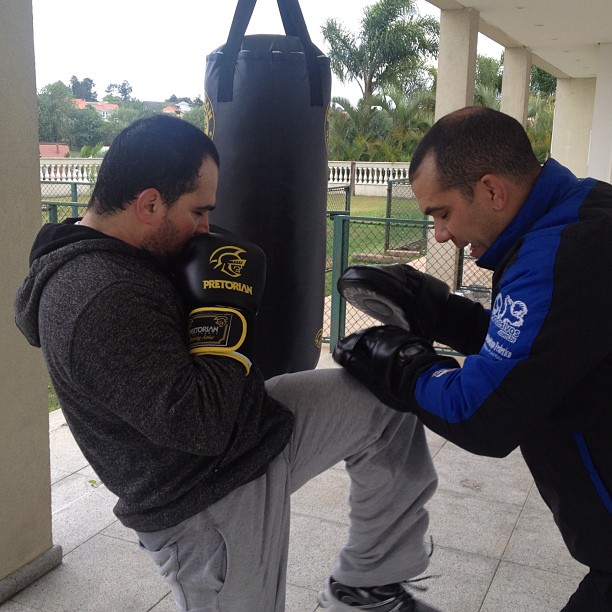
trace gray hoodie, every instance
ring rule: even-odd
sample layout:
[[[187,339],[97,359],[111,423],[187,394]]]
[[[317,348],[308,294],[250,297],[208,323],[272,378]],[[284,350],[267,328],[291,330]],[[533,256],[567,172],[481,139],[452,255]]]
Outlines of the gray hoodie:
[[[62,410],[76,441],[101,480],[119,499],[113,511],[124,525],[140,531],[153,531],[172,526],[204,509],[233,490],[261,475],[271,460],[283,450],[292,432],[293,414],[266,394],[261,373],[254,367],[248,377],[239,362],[223,357],[191,357],[187,350],[185,311],[169,270],[148,253],[86,227],[75,226],[73,221],[43,226],[32,248],[30,272],[18,292],[14,304],[17,325],[32,346],[41,346]]]

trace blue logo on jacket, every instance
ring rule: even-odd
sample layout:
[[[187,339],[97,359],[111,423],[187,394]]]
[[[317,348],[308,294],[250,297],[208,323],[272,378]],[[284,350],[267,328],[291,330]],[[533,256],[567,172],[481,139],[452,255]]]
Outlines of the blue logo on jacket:
[[[523,325],[525,316],[528,312],[528,308],[524,302],[519,300],[513,300],[510,294],[504,297],[500,292],[495,299],[491,315],[491,319],[498,329],[497,333],[502,338],[513,344],[515,343],[520,334],[519,328]]]

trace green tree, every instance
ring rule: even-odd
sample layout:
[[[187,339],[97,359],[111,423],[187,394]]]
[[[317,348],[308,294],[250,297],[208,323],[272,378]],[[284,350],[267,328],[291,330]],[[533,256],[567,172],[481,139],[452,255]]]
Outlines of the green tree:
[[[105,121],[100,116],[97,111],[88,106],[84,109],[78,110],[71,117],[70,122],[68,142],[71,149],[80,149],[85,146],[92,147],[103,141],[106,131]]]
[[[383,108],[384,101],[380,97],[370,96],[362,98],[355,107],[346,98],[333,98],[334,106],[330,114],[328,145],[330,159],[362,161],[386,161],[385,154],[387,147],[384,143],[393,126],[393,122],[387,109]]]
[[[42,88],[37,98],[38,108],[39,142],[69,142],[71,121],[77,111],[71,101],[73,97],[71,89],[61,81],[57,81]]]
[[[355,35],[334,19],[327,20],[322,28],[323,35],[330,48],[329,54],[332,70],[342,83],[357,81],[364,97],[368,97],[378,92],[386,85],[396,85],[414,78],[414,74],[424,70],[426,59],[437,57],[439,32],[439,22],[431,17],[420,17],[413,0],[380,0],[364,10],[359,34]]]
[[[80,157],[89,158],[96,158],[103,157],[102,148],[103,150],[104,146],[102,142],[100,142],[95,145],[91,146],[84,145],[86,146],[81,147],[80,152]]]
[[[112,141],[119,132],[134,121],[142,117],[156,114],[142,102],[134,99],[120,105],[119,109],[112,113],[105,125],[105,132],[104,143],[110,145]]]
[[[105,91],[108,95],[103,99],[110,102],[122,101],[126,102],[131,100],[131,94],[133,90],[128,81],[124,80],[121,84],[112,83],[108,85]]]
[[[526,131],[531,142],[535,155],[542,164],[550,157],[550,153],[552,137],[552,131],[555,101],[554,96],[546,95],[532,95],[529,99]]]
[[[97,101],[97,94],[92,88],[96,86],[92,79],[87,77],[82,80],[84,81],[79,81],[77,77],[73,75],[70,80],[70,87],[74,97],[77,98],[84,99],[87,101]]]
[[[164,101],[171,104],[176,104],[181,102],[185,102],[191,106],[193,107],[195,105],[193,100],[189,97],[178,97],[174,94]]]
[[[502,65],[501,61],[491,57],[479,55],[477,56],[476,73],[476,85],[485,88],[494,92],[498,95],[501,93],[502,77]]]
[[[554,95],[556,91],[557,78],[555,77],[544,70],[532,64],[531,71],[530,90],[533,95]]]
[[[182,118],[190,123],[203,130],[205,125],[205,107],[202,105],[195,107],[183,114]]]
[[[398,87],[385,90],[384,105],[392,120],[392,127],[385,140],[388,147],[388,158],[383,161],[409,161],[417,145],[427,130],[433,125],[435,116],[435,92],[430,89],[422,89],[408,94]]]
[[[329,123],[328,151],[330,159],[345,161],[408,161],[425,132],[433,125],[435,113],[435,93],[431,88],[407,94],[399,87],[386,87],[383,95],[364,98],[355,106],[343,98],[335,98]]]
[[[497,89],[494,87],[487,86],[477,83],[475,88],[474,97],[474,105],[489,108],[496,110],[500,110],[500,95]]]

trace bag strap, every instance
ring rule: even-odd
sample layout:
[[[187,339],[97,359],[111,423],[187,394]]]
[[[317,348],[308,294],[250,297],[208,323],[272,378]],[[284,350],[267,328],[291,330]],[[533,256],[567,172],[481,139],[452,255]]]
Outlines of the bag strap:
[[[320,52],[311,41],[303,15],[298,0],[277,0],[283,25],[286,35],[297,37],[301,40],[304,49],[309,79],[311,98],[311,106],[323,106],[323,84],[318,59]],[[230,102],[233,98],[233,84],[236,61],[257,0],[238,0],[227,41],[220,52],[221,60],[217,98],[218,102]]]

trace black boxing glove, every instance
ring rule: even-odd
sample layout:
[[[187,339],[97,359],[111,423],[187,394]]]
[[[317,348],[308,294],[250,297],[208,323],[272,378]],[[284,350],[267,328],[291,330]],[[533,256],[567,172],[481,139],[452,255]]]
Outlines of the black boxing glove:
[[[430,342],[433,341],[435,329],[445,307],[450,294],[449,287],[442,281],[428,274],[421,272],[406,264],[391,264],[387,265],[357,265],[348,267],[338,280],[337,286],[340,293],[348,302],[368,315],[385,324],[400,327]]]
[[[230,357],[240,362],[249,374],[251,365],[253,336],[251,331],[264,289],[266,272],[265,254],[261,248],[230,233],[210,233],[196,236],[189,241],[176,263],[176,274],[179,287],[189,311],[188,322],[188,350],[193,355],[213,355]]]
[[[367,329],[347,336],[339,341],[333,351],[333,359],[341,365],[352,375],[369,389],[378,399],[390,407],[403,412],[411,411],[414,386],[419,375],[433,364],[439,362],[448,363],[448,368],[456,368],[460,366],[453,358],[437,355],[430,343],[403,329],[393,326],[380,326]]]

